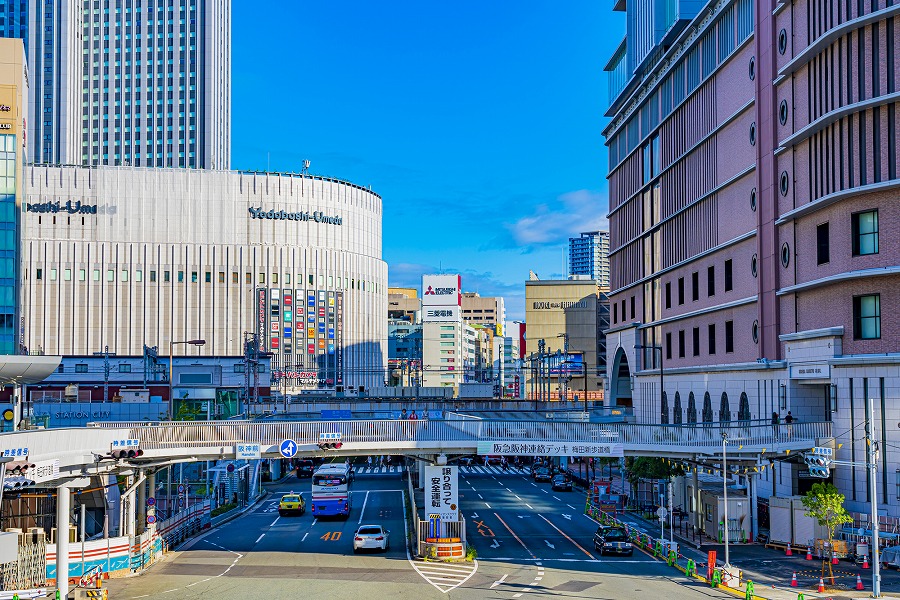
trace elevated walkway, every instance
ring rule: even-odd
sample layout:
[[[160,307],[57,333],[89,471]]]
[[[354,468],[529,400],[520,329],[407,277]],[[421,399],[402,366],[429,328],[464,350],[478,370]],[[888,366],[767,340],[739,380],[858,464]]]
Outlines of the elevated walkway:
[[[40,485],[117,470],[127,466],[157,466],[175,462],[234,458],[237,444],[260,443],[262,458],[281,458],[279,447],[285,439],[296,443],[298,456],[321,454],[318,444],[321,433],[340,433],[341,449],[327,451],[330,456],[382,454],[408,455],[541,454],[601,456],[662,456],[688,459],[721,457],[723,434],[727,436],[729,460],[750,460],[809,449],[831,438],[831,422],[794,423],[791,427],[740,421],[677,425],[651,425],[562,421],[492,420],[459,418],[438,421],[418,420],[353,420],[278,422],[231,421],[162,423],[94,423],[84,428],[37,430],[0,434],[0,451],[17,455],[27,454],[30,463],[58,462],[58,469],[41,479]],[[114,442],[138,439],[143,455],[137,459],[114,461],[107,458]]]

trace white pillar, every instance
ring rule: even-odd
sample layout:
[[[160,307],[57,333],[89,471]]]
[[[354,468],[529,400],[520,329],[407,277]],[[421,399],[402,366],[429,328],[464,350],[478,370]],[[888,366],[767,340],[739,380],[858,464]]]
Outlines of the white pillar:
[[[135,522],[135,535],[142,533],[146,528],[146,500],[147,496],[146,491],[146,483],[142,483],[138,488],[137,493],[137,497],[136,510],[137,514]],[[138,478],[142,476],[142,471],[138,470]]]
[[[755,542],[758,536],[758,501],[757,497],[758,489],[758,477],[756,473],[748,473],[748,486],[750,490],[750,505],[751,527],[751,539]]]
[[[56,564],[57,568],[57,589],[61,598],[67,597],[69,590],[69,533],[71,500],[69,487],[61,486],[57,488]]]

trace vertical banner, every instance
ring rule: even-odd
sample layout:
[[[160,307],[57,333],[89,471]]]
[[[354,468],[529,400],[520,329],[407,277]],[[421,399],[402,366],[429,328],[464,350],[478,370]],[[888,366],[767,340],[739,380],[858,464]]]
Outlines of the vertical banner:
[[[257,331],[257,335],[259,343],[259,350],[264,352],[267,348],[268,330],[267,315],[268,317],[267,292],[266,288],[257,288],[257,310],[258,314]]]
[[[328,377],[326,346],[326,313],[327,309],[326,304],[326,291],[322,290],[317,290],[317,327],[316,331],[317,339],[317,349],[318,377],[319,383],[327,383]]]
[[[423,470],[424,476],[424,487],[426,499],[426,512],[430,515],[437,515],[441,521],[455,522],[459,521],[458,498],[458,466],[444,465],[446,466],[424,466]]]
[[[343,372],[343,292],[336,292],[336,333],[335,342],[336,352],[335,356],[336,372],[336,381],[337,385],[343,385],[344,381]]]
[[[307,292],[307,320],[306,324],[307,334],[307,346],[308,354],[307,369],[313,369],[316,367],[315,360],[315,330],[316,310],[315,293],[312,289]]]

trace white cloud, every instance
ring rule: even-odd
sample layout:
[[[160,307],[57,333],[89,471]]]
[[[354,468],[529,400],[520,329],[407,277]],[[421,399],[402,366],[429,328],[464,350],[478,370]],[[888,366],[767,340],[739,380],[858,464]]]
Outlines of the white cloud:
[[[510,237],[504,245],[518,247],[525,252],[530,252],[536,247],[560,244],[582,232],[604,230],[609,226],[605,216],[608,208],[607,198],[600,193],[588,190],[577,190],[559,196],[554,204],[541,204],[535,207],[531,214],[520,218],[515,222],[503,224]]]

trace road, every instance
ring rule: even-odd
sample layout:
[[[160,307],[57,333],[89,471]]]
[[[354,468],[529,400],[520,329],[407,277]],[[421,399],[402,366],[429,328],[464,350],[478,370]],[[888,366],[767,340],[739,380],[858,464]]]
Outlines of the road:
[[[316,520],[309,513],[296,517],[278,517],[277,498],[287,491],[303,492],[308,498],[309,479],[271,485],[272,495],[255,509],[171,554],[141,576],[107,581],[111,597],[118,600],[143,598],[241,600],[296,598],[360,599],[381,597],[477,599],[486,598],[511,599],[550,596],[565,598],[633,598],[664,597],[668,600],[733,597],[692,582],[636,550],[633,557],[599,557],[590,544],[596,525],[582,514],[580,493],[550,493],[549,484],[534,484],[524,475],[491,475],[471,473],[460,478],[460,503],[469,521],[469,538],[479,554],[477,562],[457,565],[410,560],[405,549],[403,505],[406,483],[398,474],[359,474],[354,491],[351,515],[347,520]],[[380,523],[391,531],[391,547],[387,553],[353,555],[352,534],[359,523]]]

